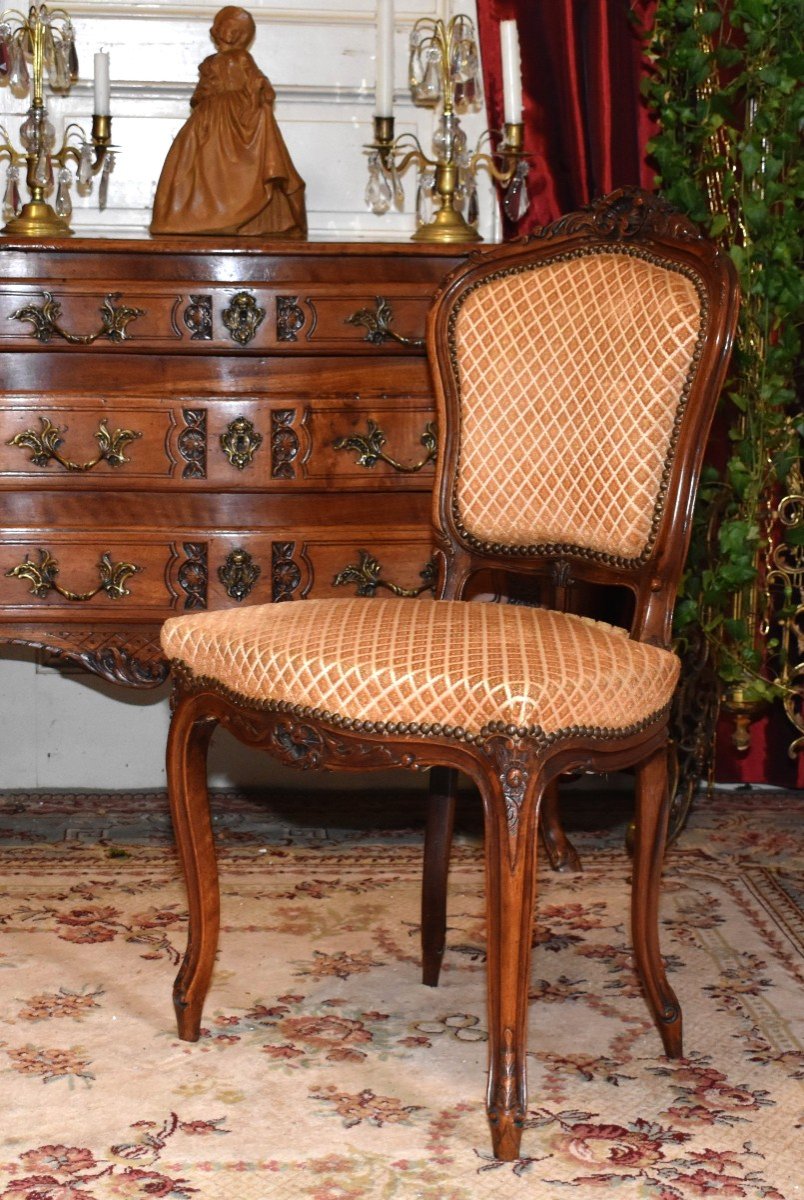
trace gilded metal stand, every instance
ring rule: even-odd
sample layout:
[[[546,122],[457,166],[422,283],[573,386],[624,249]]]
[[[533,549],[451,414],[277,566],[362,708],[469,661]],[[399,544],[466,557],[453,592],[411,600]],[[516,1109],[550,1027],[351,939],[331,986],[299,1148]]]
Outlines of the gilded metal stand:
[[[479,147],[469,154],[457,110],[468,76],[476,72],[477,51],[473,25],[468,17],[461,15],[452,18],[446,26],[441,20],[422,18],[415,23],[411,36],[411,89],[415,103],[433,107],[441,100],[442,108],[434,139],[435,158],[426,155],[416,135],[407,133],[394,137],[394,116],[374,116],[374,140],[369,146],[370,191],[376,182],[370,174],[380,168],[391,181],[390,194],[399,190],[398,178],[413,161],[421,172],[432,172],[436,211],[431,220],[422,222],[412,237],[414,241],[428,243],[461,243],[482,240],[473,223],[461,210],[462,181],[468,179],[474,188],[474,174],[482,166],[500,185],[524,187],[523,165],[524,124],[506,122],[501,140],[492,153]],[[415,66],[418,56],[428,63],[423,80],[417,78]],[[382,203],[372,206],[378,214],[388,210]],[[468,56],[472,62],[472,67],[460,67]]]
[[[48,201],[45,196],[53,187],[54,163],[61,174],[71,158],[77,167],[79,189],[91,187],[92,178],[106,166],[100,186],[100,207],[104,208],[106,183],[113,161],[111,153],[111,116],[93,115],[91,139],[88,143],[82,127],[74,123],[67,125],[60,150],[53,151],[55,136],[43,98],[43,88],[46,60],[58,89],[67,92],[78,75],[71,20],[64,9],[49,10],[44,3],[33,2],[27,16],[16,10],[6,10],[0,16],[0,24],[12,28],[8,42],[22,64],[21,88],[27,83],[26,57],[31,59],[31,105],[19,133],[24,152],[15,149],[6,130],[0,127],[0,161],[5,159],[12,169],[26,162],[26,184],[30,198],[2,229],[3,234],[25,237],[69,236],[72,232],[68,219],[72,208],[67,186],[60,177],[58,182],[56,209]],[[9,180],[6,208],[16,209],[16,203],[8,204],[9,190],[16,195],[16,176]]]

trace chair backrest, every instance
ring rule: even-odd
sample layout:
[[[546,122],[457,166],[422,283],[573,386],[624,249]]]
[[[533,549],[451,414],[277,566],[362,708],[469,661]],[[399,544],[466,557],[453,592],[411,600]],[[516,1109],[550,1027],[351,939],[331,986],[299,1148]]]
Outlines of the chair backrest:
[[[460,595],[472,571],[496,566],[624,585],[636,594],[633,635],[667,643],[671,610],[689,536],[691,512],[705,442],[726,369],[738,308],[737,278],[730,261],[660,198],[627,188],[520,241],[477,253],[448,279],[429,316],[428,350],[434,370],[442,444],[436,483],[434,516],[444,595]]]

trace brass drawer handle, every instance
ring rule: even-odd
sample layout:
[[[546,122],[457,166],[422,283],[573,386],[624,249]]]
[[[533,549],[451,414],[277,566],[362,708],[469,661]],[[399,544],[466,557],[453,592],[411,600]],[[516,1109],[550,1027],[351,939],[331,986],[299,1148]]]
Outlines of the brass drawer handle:
[[[121,562],[113,564],[109,553],[105,552],[101,557],[98,567],[100,578],[99,587],[84,593],[74,593],[63,587],[55,581],[59,571],[58,564],[49,551],[39,548],[40,563],[36,564],[28,557],[19,565],[7,571],[6,576],[27,579],[31,584],[30,593],[39,598],[45,598],[51,589],[70,602],[83,602],[91,599],[100,592],[104,592],[113,600],[120,599],[131,593],[125,586],[126,580],[141,568],[132,564]]]
[[[95,435],[100,450],[97,457],[82,464],[63,457],[58,450],[64,442],[59,429],[47,417],[39,415],[39,420],[42,427],[39,433],[30,428],[16,435],[6,443],[32,451],[31,460],[36,466],[45,467],[52,458],[66,470],[72,472],[87,472],[104,460],[110,467],[117,467],[131,460],[126,458],[124,450],[127,443],[143,436],[140,432],[117,428],[112,434],[102,419]]]
[[[407,588],[381,579],[382,566],[376,558],[364,550],[360,550],[358,563],[349,565],[333,577],[333,587],[352,583],[356,584],[356,594],[360,596],[374,596],[379,587],[388,590],[396,596],[414,598],[427,591],[434,591],[436,582],[436,565],[434,557],[428,561],[419,574],[424,583],[415,588]]]
[[[10,314],[8,318],[32,324],[31,335],[41,343],[48,343],[55,334],[70,344],[90,345],[103,336],[113,342],[122,342],[128,339],[127,328],[128,324],[144,314],[144,310],[116,304],[122,293],[107,293],[100,310],[102,319],[101,328],[93,334],[81,335],[69,333],[58,324],[62,311],[60,303],[55,300],[51,292],[42,290],[43,302],[41,306],[29,304]]]
[[[377,296],[375,300],[376,308],[374,312],[367,308],[360,309],[345,319],[345,323],[366,327],[367,332],[364,340],[373,344],[380,344],[388,338],[400,344],[414,348],[423,348],[425,344],[425,338],[405,337],[394,332],[390,327],[394,318],[390,303],[383,297]]]
[[[425,457],[416,464],[406,465],[396,460],[383,451],[387,436],[372,418],[367,418],[367,433],[363,435],[357,434],[341,437],[332,444],[335,450],[343,449],[356,451],[358,456],[356,460],[357,465],[370,469],[374,467],[378,461],[382,461],[398,472],[406,474],[416,474],[436,458],[437,450],[437,436],[434,422],[427,422],[420,440],[426,451]]]

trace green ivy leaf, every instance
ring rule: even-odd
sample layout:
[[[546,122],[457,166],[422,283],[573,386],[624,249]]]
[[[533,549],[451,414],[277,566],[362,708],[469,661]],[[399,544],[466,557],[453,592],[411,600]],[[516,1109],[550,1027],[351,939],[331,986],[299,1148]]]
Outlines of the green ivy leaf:
[[[755,145],[749,143],[740,150],[739,157],[742,165],[744,176],[749,179],[755,175],[762,165],[762,155],[759,150]]]

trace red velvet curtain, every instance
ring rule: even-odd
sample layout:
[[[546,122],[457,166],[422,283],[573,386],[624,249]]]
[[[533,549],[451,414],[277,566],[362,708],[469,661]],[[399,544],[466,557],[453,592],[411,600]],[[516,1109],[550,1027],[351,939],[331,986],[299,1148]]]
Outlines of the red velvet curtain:
[[[527,185],[531,201],[528,213],[516,226],[504,217],[504,237],[525,233],[616,188],[629,184],[653,188],[653,173],[645,159],[645,145],[653,129],[650,114],[640,95],[640,79],[645,69],[643,33],[652,25],[657,0],[476,0],[489,127],[497,131],[503,124],[502,79],[499,20],[516,19],[520,38],[526,151],[532,156]]]

